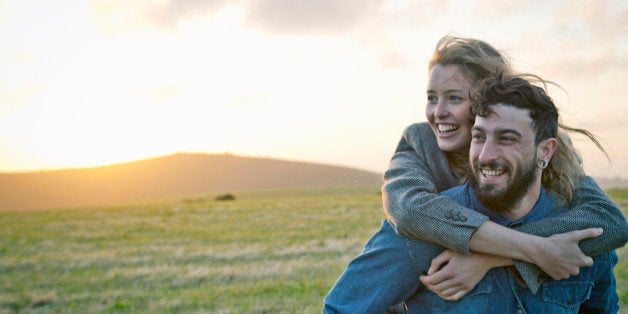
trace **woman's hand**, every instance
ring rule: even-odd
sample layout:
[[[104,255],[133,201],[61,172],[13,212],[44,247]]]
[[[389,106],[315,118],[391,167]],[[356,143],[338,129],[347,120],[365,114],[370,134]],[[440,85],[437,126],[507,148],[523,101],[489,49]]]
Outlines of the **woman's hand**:
[[[602,234],[602,228],[591,228],[589,229],[579,230],[558,234],[543,239],[533,254],[529,254],[533,263],[540,267],[547,274],[555,280],[560,280],[565,279],[572,275],[577,275],[581,267],[594,265],[591,257],[586,256],[580,249],[578,245],[579,241],[587,238],[596,237]]]
[[[421,282],[429,289],[445,300],[458,300],[472,290],[491,268],[512,265],[513,261],[509,258],[479,253],[474,253],[467,255],[450,250],[446,250],[433,259],[427,275],[420,276]]]
[[[546,238],[523,233],[501,226],[488,220],[475,232],[471,239],[470,246],[472,251],[508,257],[537,265],[548,275],[556,280],[565,279],[572,275],[577,275],[581,267],[593,265],[593,261],[581,251],[578,244],[581,240],[598,236],[602,234],[602,228],[592,228],[556,234]]]

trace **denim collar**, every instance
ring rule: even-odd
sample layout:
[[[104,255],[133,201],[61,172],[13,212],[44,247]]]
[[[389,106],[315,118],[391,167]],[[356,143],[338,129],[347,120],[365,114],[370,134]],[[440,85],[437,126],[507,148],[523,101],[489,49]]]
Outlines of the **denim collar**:
[[[465,189],[470,198],[469,202],[471,209],[472,209],[487,216],[492,221],[501,225],[513,228],[534,221],[540,220],[550,214],[552,206],[548,206],[548,201],[545,189],[541,187],[540,195],[534,207],[522,218],[515,220],[510,219],[504,214],[493,211],[483,206],[479,201],[473,189],[468,182],[465,185]]]

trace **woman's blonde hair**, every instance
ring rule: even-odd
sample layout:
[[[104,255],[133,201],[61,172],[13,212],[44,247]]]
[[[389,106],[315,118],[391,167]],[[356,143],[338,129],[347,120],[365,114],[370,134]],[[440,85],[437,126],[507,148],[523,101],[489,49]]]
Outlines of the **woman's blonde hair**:
[[[432,58],[429,63],[428,70],[432,69],[434,65],[439,64],[444,65],[458,65],[463,75],[472,83],[477,82],[493,75],[498,72],[512,73],[512,68],[510,62],[505,54],[499,51],[489,44],[481,40],[470,38],[466,38],[450,36],[445,36],[440,39],[435,48]]]
[[[438,41],[428,67],[429,71],[437,64],[444,65],[457,65],[464,76],[473,84],[500,73],[504,75],[513,75],[514,71],[506,54],[496,49],[486,42],[478,39],[449,36],[444,36]],[[566,132],[574,132],[587,136],[605,155],[606,152],[595,136],[587,130],[569,127],[559,122],[558,126],[559,130],[557,138],[558,145],[553,157],[550,161],[547,168],[543,170],[542,183],[545,188],[561,196],[570,204],[573,198],[573,193],[578,186],[579,178],[584,174],[579,153],[573,146]],[[466,175],[468,168],[468,156],[452,153],[447,153],[447,157],[452,169],[458,173]],[[552,82],[544,80],[535,75],[521,75],[533,78],[547,89],[547,84],[558,85]],[[469,119],[475,119],[471,114]]]
[[[557,138],[558,142],[557,148],[547,167],[542,174],[542,183],[545,188],[557,194],[565,199],[570,206],[573,199],[573,193],[577,188],[581,177],[585,175],[582,165],[582,159],[579,152],[572,144],[567,132],[578,133],[587,137],[604,153],[606,157],[610,160],[608,154],[599,141],[592,133],[584,129],[574,128],[570,127],[559,122],[559,130]]]

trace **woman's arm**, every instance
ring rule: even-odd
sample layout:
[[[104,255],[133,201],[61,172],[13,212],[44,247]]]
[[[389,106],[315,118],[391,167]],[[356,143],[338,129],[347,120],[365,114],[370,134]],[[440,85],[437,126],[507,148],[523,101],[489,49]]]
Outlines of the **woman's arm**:
[[[410,238],[433,242],[454,250],[465,253],[469,253],[469,243],[471,235],[489,218],[470,209],[464,207],[447,197],[437,195],[438,192],[459,185],[461,177],[456,175],[451,171],[446,157],[438,147],[433,132],[427,123],[410,125],[404,132],[390,163],[389,169],[384,173],[384,183],[382,190],[384,208],[389,219],[393,224],[398,234]]]
[[[470,242],[471,251],[485,253],[512,258],[519,273],[533,293],[537,291],[540,285],[547,277],[544,271],[557,281],[579,273],[579,268],[592,265],[592,259],[584,254],[577,244],[583,239],[599,236],[602,230],[598,228],[593,228],[556,234],[546,238],[524,233],[488,221],[477,230]]]
[[[520,226],[515,230],[544,237],[555,234],[595,227],[603,229],[603,234],[599,237],[582,240],[579,245],[582,251],[589,256],[594,256],[624,246],[628,238],[628,225],[622,212],[619,208],[597,184],[592,178],[585,176],[581,178],[578,188],[574,193],[572,209],[558,216],[537,221]]]
[[[575,192],[572,204],[573,208],[558,216],[541,220],[521,226],[515,230],[530,234],[545,237],[550,240],[562,233],[589,228],[600,228],[604,231],[600,236],[584,238],[579,244],[580,250],[588,256],[596,256],[602,253],[624,246],[628,238],[628,225],[621,210],[613,202],[590,177],[583,176]],[[525,279],[530,288],[535,291],[546,276],[536,266],[515,260],[515,266]],[[548,267],[542,267],[546,272]],[[539,266],[543,265],[534,263]]]
[[[574,193],[573,208],[559,215],[523,225],[513,230],[488,222],[482,225],[472,237],[470,243],[470,250],[515,258],[515,266],[532,291],[536,292],[541,283],[549,276],[555,279],[565,278],[569,275],[577,274],[578,268],[590,265],[591,257],[624,246],[628,238],[628,225],[621,211],[590,177],[582,177],[578,188]]]

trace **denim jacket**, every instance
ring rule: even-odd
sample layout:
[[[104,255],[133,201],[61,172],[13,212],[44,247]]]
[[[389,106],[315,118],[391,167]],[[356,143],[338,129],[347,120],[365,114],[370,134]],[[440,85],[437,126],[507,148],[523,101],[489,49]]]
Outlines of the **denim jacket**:
[[[611,269],[617,262],[617,257],[613,251],[594,257],[594,266],[582,268],[579,275],[561,281],[547,280],[540,285],[537,293],[533,294],[511,269],[502,267],[491,270],[472,291],[459,301],[445,301],[424,287],[418,277],[428,271],[431,260],[443,251],[443,247],[435,243],[407,238],[398,235],[388,220],[384,220],[381,228],[369,241],[361,254],[351,261],[324,300],[323,313],[383,313],[391,306],[405,301],[408,309],[413,313],[566,313],[586,312],[587,308],[599,310],[603,313],[613,313],[618,311],[618,298],[615,288],[615,279]],[[567,209],[562,208],[554,209],[555,197],[542,191],[535,207],[524,218],[512,222],[504,216],[493,213],[481,206],[467,184],[442,193],[455,202],[479,211],[499,223],[511,227],[559,214]]]
[[[573,313],[586,312],[615,313],[619,310],[615,279],[612,269],[619,259],[613,250],[594,257],[594,265],[590,267],[583,267],[578,275],[572,276],[564,280],[547,280],[541,284],[537,294],[533,294],[523,281],[517,276],[517,272],[511,267],[503,267],[491,269],[472,291],[459,301],[446,301],[428,289],[422,289],[406,302],[410,313]],[[442,195],[450,197],[459,203],[487,216],[493,222],[512,228],[531,222],[561,214],[569,209],[557,207],[556,197],[543,189],[535,206],[526,216],[514,221],[502,214],[491,211],[480,204],[472,188],[467,184],[443,192]]]

